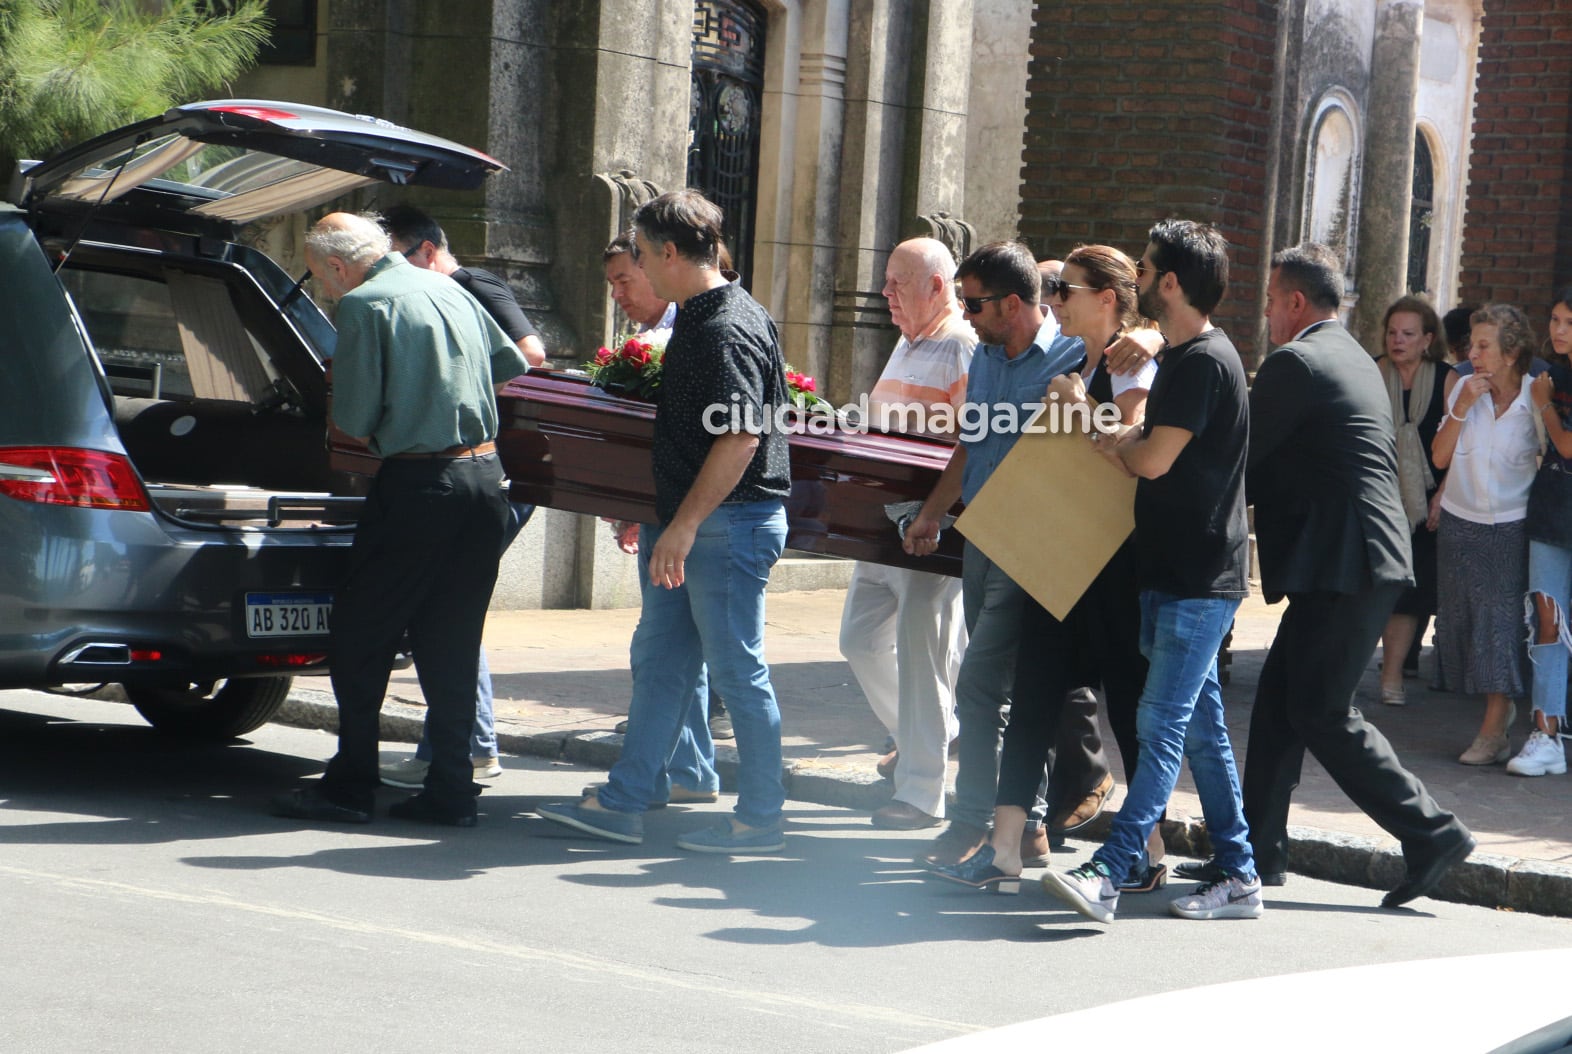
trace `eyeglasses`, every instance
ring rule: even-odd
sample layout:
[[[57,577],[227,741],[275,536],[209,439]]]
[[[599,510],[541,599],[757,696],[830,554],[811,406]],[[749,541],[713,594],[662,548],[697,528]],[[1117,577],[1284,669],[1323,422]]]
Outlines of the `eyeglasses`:
[[[980,297],[961,297],[960,299],[968,313],[977,314],[981,312],[984,304],[1004,299],[1014,294],[1006,293]]]
[[[1050,275],[1042,279],[1042,295],[1045,302],[1057,298],[1063,301],[1067,300],[1071,290],[1080,289],[1084,290],[1097,291],[1095,287],[1070,283],[1057,276]]]
[[[425,243],[420,242],[407,249],[400,252],[407,259],[413,259],[422,249]]]
[[[1169,269],[1158,268],[1154,265],[1150,264],[1143,258],[1136,262],[1136,269],[1138,277],[1144,277],[1148,270],[1152,271],[1155,278],[1167,273],[1172,273]]]

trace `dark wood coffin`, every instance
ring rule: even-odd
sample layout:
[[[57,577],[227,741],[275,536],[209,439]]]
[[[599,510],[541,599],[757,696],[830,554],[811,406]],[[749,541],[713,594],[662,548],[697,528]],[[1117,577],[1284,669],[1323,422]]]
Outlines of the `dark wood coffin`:
[[[498,398],[500,417],[498,444],[514,500],[569,511],[640,522],[654,521],[654,496],[650,454],[655,409],[652,404],[607,393],[579,377],[541,368],[509,383]],[[894,524],[885,512],[885,504],[926,499],[948,461],[953,447],[948,442],[917,436],[839,431],[829,435],[809,434],[799,418],[790,440],[793,488],[788,501],[788,548],[960,576],[962,539],[953,530],[944,532],[938,553],[918,560],[904,553]]]

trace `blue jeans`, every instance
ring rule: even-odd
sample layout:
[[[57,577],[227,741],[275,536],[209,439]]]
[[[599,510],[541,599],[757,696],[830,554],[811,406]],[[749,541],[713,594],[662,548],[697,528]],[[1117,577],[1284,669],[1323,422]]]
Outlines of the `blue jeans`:
[[[1225,724],[1216,656],[1241,601],[1221,598],[1181,598],[1153,591],[1141,592],[1141,650],[1151,663],[1137,712],[1138,764],[1108,838],[1093,857],[1106,865],[1116,882],[1126,878],[1142,859],[1148,835],[1163,813],[1179,776],[1181,759],[1188,761],[1198,793],[1215,859],[1228,874],[1253,879],[1255,867],[1242,807],[1240,784]]]
[[[685,582],[675,590],[645,584],[642,612],[629,649],[634,683],[628,730],[619,759],[598,796],[602,807],[623,812],[642,812],[659,799],[666,769],[694,706],[701,700],[695,690],[703,668],[731,713],[739,758],[737,820],[751,827],[769,827],[779,823],[785,798],[779,712],[763,654],[765,590],[770,572],[784,548],[787,516],[780,501],[720,505],[700,526],[685,562]],[[642,530],[641,551],[652,549],[663,531],[656,525]]]
[[[1572,550],[1547,543],[1529,540],[1528,595],[1525,599],[1525,616],[1528,627],[1528,652],[1532,667],[1532,706],[1549,717],[1561,719],[1566,716],[1569,649],[1572,649],[1572,639],[1565,616],[1572,599]],[[1541,594],[1553,602],[1556,609],[1559,632],[1557,642],[1537,644],[1538,621],[1533,595]]]
[[[482,646],[479,653],[476,708],[476,717],[470,738],[470,758],[496,758],[499,754],[495,731],[493,688],[485,651]],[[507,501],[509,517],[501,551],[506,552],[531,517],[536,506]],[[416,759],[430,762],[430,747],[424,726],[415,753]]]
[[[699,676],[692,688],[694,701],[689,707],[687,719],[661,779],[657,781],[657,799],[669,797],[669,784],[674,783],[693,791],[720,791],[720,781],[715,765],[715,749],[708,725],[708,670],[701,666]],[[641,525],[639,547],[636,562],[641,595],[648,590],[648,558],[658,536],[649,525]]]

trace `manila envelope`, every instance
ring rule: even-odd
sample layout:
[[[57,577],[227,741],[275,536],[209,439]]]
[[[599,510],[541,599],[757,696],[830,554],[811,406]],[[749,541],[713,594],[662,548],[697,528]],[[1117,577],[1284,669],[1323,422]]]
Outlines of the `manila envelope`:
[[[1136,480],[1123,474],[1093,449],[1086,435],[1072,431],[1023,434],[954,524],[958,530],[1056,618],[1063,620],[1134,528],[1133,509]]]

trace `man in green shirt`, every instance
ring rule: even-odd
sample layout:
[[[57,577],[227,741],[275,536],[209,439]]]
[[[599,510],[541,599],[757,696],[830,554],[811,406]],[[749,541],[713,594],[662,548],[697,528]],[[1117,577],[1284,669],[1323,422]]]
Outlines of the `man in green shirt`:
[[[358,823],[370,822],[378,778],[379,716],[394,655],[407,631],[427,707],[432,760],[423,791],[389,809],[394,817],[466,827],[477,822],[467,738],[475,717],[475,689],[481,633],[498,567],[507,515],[494,439],[498,428],[494,388],[528,369],[518,348],[474,299],[446,276],[414,267],[392,250],[386,233],[367,217],[336,212],[322,219],[306,236],[307,263],[326,296],[338,298],[333,423],[383,457],[357,526],[347,579],[336,593],[329,645],[332,681],[340,712],[339,748],[321,781],[274,799],[274,813],[293,818]]]

